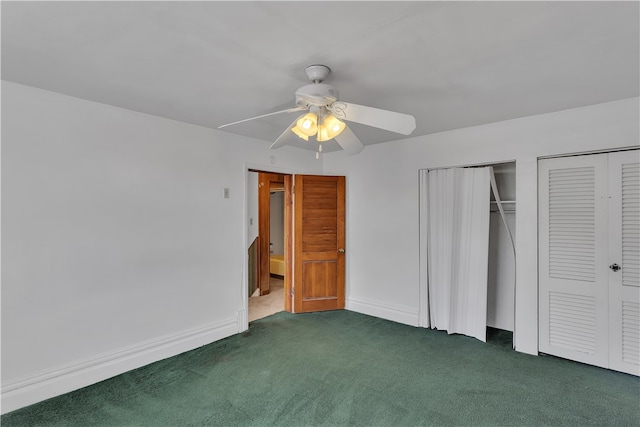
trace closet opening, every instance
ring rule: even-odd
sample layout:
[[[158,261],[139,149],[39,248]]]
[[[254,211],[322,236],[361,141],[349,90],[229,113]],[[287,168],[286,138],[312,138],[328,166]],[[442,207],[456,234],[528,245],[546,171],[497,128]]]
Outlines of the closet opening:
[[[515,279],[516,161],[424,170],[419,171],[420,183],[420,281],[421,285],[420,320],[421,326],[467,335],[502,346],[514,348],[515,306]]]
[[[491,192],[490,205],[489,256],[487,294],[487,337],[488,341],[505,344],[514,347],[513,337],[515,318],[515,265],[514,250],[493,192]],[[503,210],[504,217],[515,243],[516,210],[516,162],[509,162],[492,165],[498,192]]]

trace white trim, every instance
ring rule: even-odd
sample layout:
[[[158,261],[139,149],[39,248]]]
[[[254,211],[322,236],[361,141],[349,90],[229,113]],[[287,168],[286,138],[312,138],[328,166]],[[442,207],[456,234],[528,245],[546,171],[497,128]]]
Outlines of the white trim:
[[[419,326],[419,312],[405,307],[402,307],[359,299],[349,298],[346,302],[345,308],[348,310],[376,317],[412,326]]]
[[[597,150],[593,150],[581,152],[573,152],[569,153],[557,154],[545,156],[540,156],[536,159],[541,160],[555,158],[568,157],[589,155],[600,154],[606,154],[616,152],[637,150],[639,145],[632,145],[634,146],[629,146],[614,148],[610,148]]]
[[[238,333],[242,333],[248,329],[248,310],[246,309],[242,309],[237,311],[237,319]],[[247,292],[248,294],[248,289]]]
[[[518,210],[515,225],[515,241],[517,257],[516,262],[515,301],[515,312],[513,341],[516,351],[532,355],[538,355],[539,332],[538,328],[539,316],[538,303],[539,299],[538,290],[538,160],[533,158],[516,159],[516,195]],[[535,281],[536,287],[529,286]]]
[[[503,164],[511,163],[515,163],[517,159],[512,159],[508,160],[501,160],[493,162],[488,162],[478,163],[463,165],[456,165],[439,167],[423,168],[419,168],[419,172],[421,170],[431,171],[454,168],[473,168],[480,167],[495,166]]]
[[[213,323],[154,340],[149,341],[113,352],[65,366],[43,372],[36,375],[7,382],[2,387],[2,414],[81,388],[163,359],[168,358],[230,336],[238,333],[238,319],[231,318],[220,322]]]
[[[422,169],[418,171],[419,173],[418,195],[419,205],[419,326],[426,328],[430,327],[429,299],[428,288],[428,271],[427,266],[428,244],[428,220],[427,222],[428,202],[427,192],[428,184],[428,170]]]
[[[253,163],[245,162],[243,165],[245,169],[245,172],[253,171],[256,172],[261,172],[281,174],[287,174],[291,175],[298,174],[299,170],[297,169],[279,166],[271,164],[265,164]]]

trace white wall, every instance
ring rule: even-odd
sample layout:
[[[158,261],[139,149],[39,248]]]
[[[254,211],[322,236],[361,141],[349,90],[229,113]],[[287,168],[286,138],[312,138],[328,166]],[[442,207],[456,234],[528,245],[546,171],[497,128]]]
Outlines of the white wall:
[[[247,164],[271,169],[276,162],[279,167],[306,173],[321,173],[322,164],[307,152],[286,147],[272,154],[268,143],[2,81],[2,412],[8,411],[80,387],[239,332],[246,327],[246,240]],[[230,188],[230,198],[223,199],[223,187]]]
[[[514,323],[515,268],[515,261],[512,244],[508,233],[503,224],[502,217],[495,204],[491,204],[492,210],[490,217],[489,240],[489,256],[487,294],[487,326],[509,331],[513,331]],[[493,165],[498,192],[502,201],[515,201],[516,193],[515,162]],[[511,203],[504,203],[503,208],[510,233],[515,236],[515,228],[516,218],[515,205]],[[494,200],[493,191],[490,198]]]
[[[258,172],[248,172],[247,181],[247,213],[248,217],[247,228],[247,249],[259,235],[258,224]]]
[[[517,223],[515,232],[517,257],[515,339],[517,350],[537,355],[538,341],[537,310],[537,157],[639,145],[639,118],[638,97],[625,100],[463,129],[366,147],[359,155],[350,157],[341,152],[327,154],[324,161],[326,174],[342,174],[347,176],[347,308],[356,311],[413,325],[419,325],[419,305],[418,170],[423,169],[516,160]]]
[[[270,241],[274,244],[270,247],[274,254],[284,254],[284,192],[280,191],[281,192],[270,193]]]
[[[514,304],[515,282],[515,261],[511,243],[499,212],[491,212],[490,217],[489,240],[489,256],[487,294],[487,326],[510,331],[514,330]],[[516,212],[507,210],[505,205],[505,219],[515,240]]]

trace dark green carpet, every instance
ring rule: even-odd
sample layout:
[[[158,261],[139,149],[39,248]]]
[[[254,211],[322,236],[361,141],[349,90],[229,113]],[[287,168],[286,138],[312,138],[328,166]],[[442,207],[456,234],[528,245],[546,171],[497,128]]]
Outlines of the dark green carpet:
[[[640,425],[640,378],[551,357],[536,357],[513,352],[504,336],[489,336],[496,341],[485,344],[471,338],[407,326],[347,311],[297,315],[282,313],[251,323],[249,331],[172,358],[161,361],[71,393],[7,414],[0,419],[2,426],[143,426],[326,425],[402,426],[425,425],[599,425]]]

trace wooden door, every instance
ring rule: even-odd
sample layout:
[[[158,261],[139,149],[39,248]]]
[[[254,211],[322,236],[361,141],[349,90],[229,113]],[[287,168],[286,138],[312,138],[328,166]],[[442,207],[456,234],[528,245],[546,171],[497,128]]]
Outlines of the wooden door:
[[[609,154],[609,260],[609,347],[610,351],[609,364],[612,369],[640,376],[640,170],[639,151],[627,151]]]
[[[284,185],[284,175],[272,173],[259,172],[258,177],[258,227],[259,241],[258,260],[258,282],[260,291],[260,295],[266,295],[270,293],[270,244],[271,240],[270,231],[270,197],[271,189],[275,187],[282,188]]]
[[[341,309],[344,309],[345,297],[344,281],[345,271],[345,178],[341,176],[325,176],[295,175],[294,180],[293,197],[292,276],[293,312],[297,313]]]
[[[293,312],[293,237],[294,228],[293,225],[293,175],[284,175],[284,189],[285,193],[284,198],[284,254],[285,264],[284,295],[285,301],[284,308],[286,312]]]

